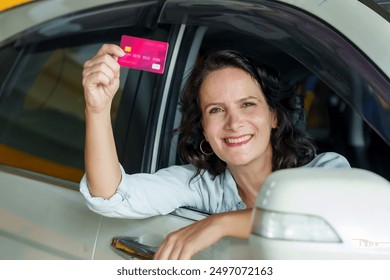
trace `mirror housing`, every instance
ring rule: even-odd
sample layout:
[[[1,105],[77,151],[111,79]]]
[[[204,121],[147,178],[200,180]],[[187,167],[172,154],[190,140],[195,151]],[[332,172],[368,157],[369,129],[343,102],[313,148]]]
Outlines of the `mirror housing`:
[[[258,195],[252,217],[253,221],[249,242],[255,259],[390,259],[390,182],[378,175],[369,171],[355,168],[348,169],[342,168],[335,169],[321,168],[293,168],[274,172],[267,178]]]

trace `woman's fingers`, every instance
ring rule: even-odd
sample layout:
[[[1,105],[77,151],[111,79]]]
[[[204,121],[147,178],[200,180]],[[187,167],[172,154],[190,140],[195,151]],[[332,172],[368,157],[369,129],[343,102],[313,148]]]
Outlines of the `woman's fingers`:
[[[120,67],[116,60],[110,55],[108,54],[104,54],[102,55],[96,56],[90,60],[86,61],[84,65],[83,73],[83,77],[87,78],[95,74],[96,73],[100,73],[100,72],[106,75],[111,79],[119,77],[120,69]]]
[[[125,53],[120,47],[114,44],[104,44],[99,50],[97,53],[97,56],[105,54],[109,54],[110,55],[115,59],[117,60],[117,58],[123,56]]]
[[[117,63],[118,57],[124,55],[124,51],[118,46],[105,44],[102,47],[94,57],[84,63],[83,77],[88,77],[92,75],[97,72],[103,72],[108,76],[112,78],[119,77],[120,65]]]
[[[84,80],[83,78],[83,83],[84,87],[93,86],[100,84],[107,86],[113,83],[114,79],[118,78],[117,70],[104,63],[99,63],[101,64],[95,64],[89,67],[84,68],[83,74]]]
[[[194,255],[205,248],[218,241],[221,237],[221,230],[219,230],[217,223],[221,215],[213,215],[181,229],[171,233],[166,237],[158,249],[155,255],[155,259],[168,260],[178,259],[185,260],[190,259]]]
[[[179,230],[168,235],[160,246],[155,255],[155,259],[166,260],[177,260],[190,259],[192,255],[190,250],[188,250],[191,242],[194,242],[194,240],[187,240],[187,237],[191,239],[191,235],[185,230]]]
[[[119,46],[110,44],[104,44],[94,57],[84,63],[83,76],[83,85],[85,94],[86,106],[93,109],[93,111],[99,112],[108,106],[119,87],[120,66],[117,62],[118,57],[124,55],[124,51]]]
[[[155,259],[164,260],[173,260],[178,259],[178,256],[180,252],[180,250],[174,243],[166,242],[161,246],[160,246],[154,257]]]

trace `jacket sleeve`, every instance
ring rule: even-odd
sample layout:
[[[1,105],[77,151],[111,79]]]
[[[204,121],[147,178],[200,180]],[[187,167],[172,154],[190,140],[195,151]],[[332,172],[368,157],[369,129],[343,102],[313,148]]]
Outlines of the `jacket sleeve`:
[[[84,197],[87,205],[91,210],[104,216],[115,217],[139,219],[159,215],[165,215],[182,206],[202,207],[201,197],[198,189],[190,186],[188,182],[193,175],[193,169],[189,166],[174,166],[160,170],[154,174],[143,173],[130,175],[126,173],[121,165],[122,178],[115,194],[111,197],[107,199],[99,197],[92,197],[89,191],[87,180],[85,174],[80,183],[80,191]]]

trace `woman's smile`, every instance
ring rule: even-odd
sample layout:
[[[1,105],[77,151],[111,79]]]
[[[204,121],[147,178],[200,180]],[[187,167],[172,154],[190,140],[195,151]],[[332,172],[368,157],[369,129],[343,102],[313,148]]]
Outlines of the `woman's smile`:
[[[252,139],[253,135],[251,134],[246,134],[248,135],[244,135],[236,137],[231,137],[225,138],[223,139],[227,146],[228,145],[230,147],[234,147],[244,145],[246,144]]]

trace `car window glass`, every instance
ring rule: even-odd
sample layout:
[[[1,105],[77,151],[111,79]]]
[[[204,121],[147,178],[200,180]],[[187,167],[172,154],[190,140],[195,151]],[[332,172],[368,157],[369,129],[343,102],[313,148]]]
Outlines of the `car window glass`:
[[[386,11],[389,16],[390,14],[390,0],[374,0],[379,6],[381,8]]]
[[[1,63],[0,72],[0,81],[5,81],[6,78],[8,74],[11,69],[12,65],[14,61],[17,57],[17,53],[14,49],[10,47],[6,47],[0,51],[0,59]],[[4,83],[1,83],[0,86],[0,91],[2,87],[3,89]]]
[[[61,47],[42,51],[37,47],[32,50],[18,50],[22,55],[1,95],[0,147],[1,153],[0,163],[72,181],[79,181],[83,173],[83,153],[85,128],[84,121],[84,104],[82,84],[81,85],[83,63],[96,52],[101,44],[86,44],[81,46],[69,47]],[[115,120],[124,82],[115,98],[112,112],[113,122]],[[0,51],[2,58],[10,53],[11,45]]]
[[[122,34],[150,38],[154,33],[153,24],[156,19],[155,9],[156,1],[145,1],[134,0],[109,4],[72,13],[46,21],[15,34],[0,46],[0,62],[2,66],[0,70],[0,164],[4,167],[15,167],[20,171],[32,171],[37,175],[41,174],[78,183],[84,172],[83,154],[85,129],[84,116],[84,99],[82,85],[82,68],[86,60],[94,56],[103,43],[111,43],[118,44]],[[135,171],[141,168],[149,111],[140,106],[144,96],[149,98],[144,102],[150,102],[156,77],[151,75],[149,79],[141,79],[144,75],[141,71],[122,68],[120,78],[120,88],[114,99],[111,112],[115,138],[121,159],[125,153],[128,137],[137,143],[135,149],[140,153],[132,162]],[[138,110],[143,110],[142,118],[132,112]],[[141,86],[143,80],[151,87]],[[143,92],[138,94],[140,87]],[[137,130],[141,127],[142,132]],[[149,108],[149,104],[144,104]]]

